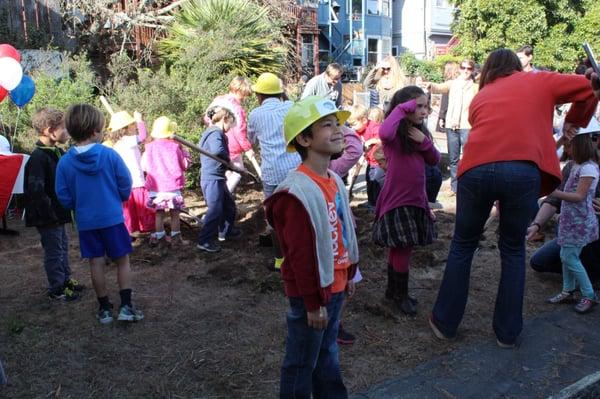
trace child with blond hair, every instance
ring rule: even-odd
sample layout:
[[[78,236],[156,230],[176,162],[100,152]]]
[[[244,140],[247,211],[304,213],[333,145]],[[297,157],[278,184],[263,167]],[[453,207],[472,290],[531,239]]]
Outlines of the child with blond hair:
[[[155,227],[155,216],[153,211],[147,207],[148,197],[148,192],[145,187],[145,179],[141,164],[142,157],[139,145],[145,141],[147,134],[146,128],[140,113],[136,111],[133,117],[126,111],[121,111],[112,115],[103,144],[111,146],[121,157],[132,175],[132,192],[130,198],[123,203],[123,211],[125,219],[125,224],[130,235],[136,232],[145,233],[153,231]]]
[[[150,239],[150,245],[154,247],[158,246],[161,251],[167,249],[169,241],[174,245],[189,245],[188,241],[183,239],[181,235],[179,214],[184,208],[184,199],[182,193],[185,183],[185,171],[189,165],[190,161],[189,153],[180,146],[172,137],[176,132],[177,124],[166,116],[161,116],[154,121],[151,134],[153,141],[145,145],[145,151],[141,160],[142,169],[146,174],[146,182],[145,186],[149,193],[148,206],[156,211],[155,222],[155,230]],[[164,227],[166,212],[170,213],[170,240],[167,239]]]

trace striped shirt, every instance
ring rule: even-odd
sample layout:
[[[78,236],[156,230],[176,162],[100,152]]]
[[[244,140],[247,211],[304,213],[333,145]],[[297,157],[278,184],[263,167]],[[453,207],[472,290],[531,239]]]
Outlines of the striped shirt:
[[[301,162],[299,154],[286,152],[286,146],[283,131],[283,124],[284,118],[290,108],[294,104],[290,101],[282,101],[277,98],[266,98],[260,106],[251,111],[248,117],[247,134],[250,141],[259,144],[261,153],[261,169],[262,179],[264,183],[275,186],[282,182],[285,178],[290,170],[294,170]]]

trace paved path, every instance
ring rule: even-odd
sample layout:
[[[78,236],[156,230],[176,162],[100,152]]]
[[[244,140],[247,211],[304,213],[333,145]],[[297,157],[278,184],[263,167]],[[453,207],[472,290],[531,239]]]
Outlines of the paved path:
[[[557,393],[562,389],[587,375],[600,370],[600,308],[587,315],[576,315],[567,304],[555,311],[525,322],[520,344],[516,350],[500,349],[493,341],[485,340],[474,346],[461,348],[423,364],[399,376],[376,385],[364,392],[353,395],[353,399],[432,398],[454,399],[481,398],[545,398]]]

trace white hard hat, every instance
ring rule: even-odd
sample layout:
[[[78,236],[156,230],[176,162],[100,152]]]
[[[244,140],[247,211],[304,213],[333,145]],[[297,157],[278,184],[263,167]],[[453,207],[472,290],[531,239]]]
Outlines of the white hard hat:
[[[596,117],[592,117],[588,125],[584,128],[580,128],[578,132],[577,131],[577,135],[581,134],[585,134],[594,133],[600,134],[600,124]]]

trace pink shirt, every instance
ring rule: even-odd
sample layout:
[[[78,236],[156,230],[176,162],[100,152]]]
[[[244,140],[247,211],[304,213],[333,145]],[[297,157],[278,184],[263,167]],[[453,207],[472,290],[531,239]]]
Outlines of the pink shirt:
[[[410,154],[402,151],[401,143],[396,133],[401,120],[406,116],[405,112],[402,108],[403,104],[399,104],[383,122],[378,133],[383,144],[383,150],[387,163],[387,167],[384,184],[377,201],[375,213],[377,218],[394,209],[403,206],[414,206],[428,209],[426,190],[425,164],[436,165],[440,159],[440,154],[428,137],[418,146],[416,151]]]
[[[142,157],[142,170],[146,172],[146,182],[145,186],[148,191],[155,192],[168,192],[180,190],[185,186],[185,177],[184,172],[187,168],[189,164],[189,153],[181,148],[178,143],[170,139],[154,139],[153,141],[145,145],[145,151]]]

